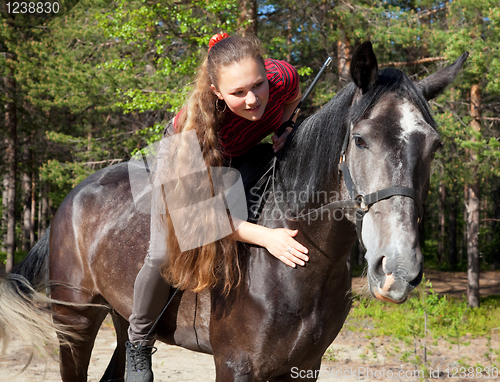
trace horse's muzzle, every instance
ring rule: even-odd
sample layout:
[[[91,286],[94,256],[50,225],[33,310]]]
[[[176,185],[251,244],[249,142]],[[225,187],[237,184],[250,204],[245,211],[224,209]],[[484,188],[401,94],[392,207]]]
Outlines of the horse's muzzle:
[[[398,304],[403,303],[407,300],[409,294],[415,287],[419,285],[422,280],[423,272],[421,263],[415,278],[415,273],[410,272],[404,277],[399,276],[387,269],[386,264],[387,260],[384,256],[380,262],[381,266],[378,273],[376,272],[369,277],[370,283],[370,290],[373,296],[379,300]]]

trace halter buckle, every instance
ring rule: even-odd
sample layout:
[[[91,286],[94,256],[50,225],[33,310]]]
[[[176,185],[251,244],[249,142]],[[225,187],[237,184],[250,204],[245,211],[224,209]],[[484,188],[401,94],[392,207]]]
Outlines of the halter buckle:
[[[354,198],[355,202],[357,203],[357,207],[365,212],[367,212],[369,208],[369,205],[366,204],[364,200],[364,195],[362,194],[357,194]]]

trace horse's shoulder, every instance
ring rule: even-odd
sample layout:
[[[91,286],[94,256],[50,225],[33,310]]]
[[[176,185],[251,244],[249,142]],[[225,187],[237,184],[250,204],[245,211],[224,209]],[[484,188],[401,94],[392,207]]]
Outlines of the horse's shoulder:
[[[124,182],[129,182],[129,175],[128,163],[121,163],[110,166],[105,168],[95,173],[100,175],[98,179],[98,184],[101,186],[108,186],[115,187]]]
[[[104,190],[118,191],[118,189],[130,190],[130,184],[127,162],[109,166],[94,173],[87,177],[74,188],[68,196],[68,197],[72,198],[77,196],[82,197],[86,195],[91,197],[93,195],[101,195]]]

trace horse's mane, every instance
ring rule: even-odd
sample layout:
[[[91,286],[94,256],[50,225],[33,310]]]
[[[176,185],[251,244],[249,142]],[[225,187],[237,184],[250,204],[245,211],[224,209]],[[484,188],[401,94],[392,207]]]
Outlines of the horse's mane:
[[[316,196],[318,192],[338,191],[338,166],[343,142],[348,126],[355,125],[367,116],[381,98],[386,94],[394,91],[402,100],[407,99],[419,109],[426,122],[435,129],[436,124],[430,112],[427,102],[421,93],[405,73],[396,69],[389,68],[379,72],[377,83],[353,105],[353,101],[357,88],[354,83],[347,84],[338,94],[316,113],[305,120],[298,128],[280,166],[279,183],[282,191],[300,193],[305,193],[308,197],[297,198],[300,207],[304,207],[306,203],[300,201],[318,200]]]

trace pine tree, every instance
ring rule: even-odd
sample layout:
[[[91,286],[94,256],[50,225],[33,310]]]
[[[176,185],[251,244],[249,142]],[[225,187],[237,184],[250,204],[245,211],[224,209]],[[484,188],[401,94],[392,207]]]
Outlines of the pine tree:
[[[500,176],[500,145],[498,139],[500,124],[491,125],[489,129],[485,129],[484,122],[495,118],[494,110],[488,105],[494,97],[500,96],[500,82],[498,76],[500,69],[500,51],[497,47],[500,42],[500,11],[497,2],[488,0],[477,2],[462,0],[450,4],[449,18],[461,22],[450,25],[446,54],[451,55],[460,50],[468,50],[471,54],[470,62],[465,71],[465,80],[461,88],[463,93],[469,100],[470,110],[463,120],[467,125],[465,129],[460,126],[457,142],[463,150],[466,158],[464,171],[467,187],[466,204],[468,212],[467,228],[468,236],[468,294],[469,306],[474,307],[479,306],[479,282],[480,222],[479,218],[480,210],[480,196],[483,192],[483,184],[485,179]]]

